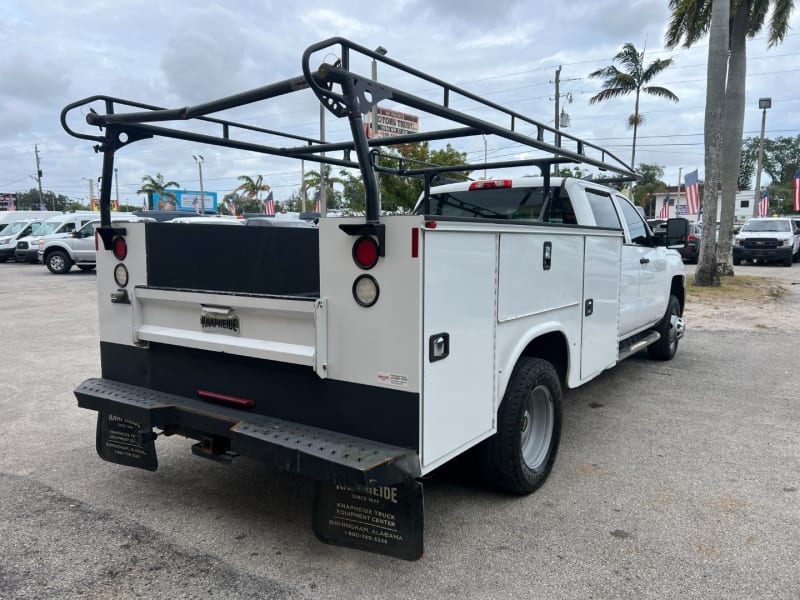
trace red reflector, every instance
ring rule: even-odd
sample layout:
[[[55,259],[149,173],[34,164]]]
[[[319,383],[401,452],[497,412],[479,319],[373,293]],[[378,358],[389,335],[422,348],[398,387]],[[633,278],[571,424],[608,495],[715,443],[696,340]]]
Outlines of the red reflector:
[[[197,395],[203,398],[216,400],[238,406],[245,407],[253,407],[257,404],[254,400],[246,399],[209,391],[200,389],[197,389]]]
[[[469,187],[469,191],[484,189],[504,188],[508,188],[512,187],[512,183],[510,179],[505,179],[503,180],[481,180],[472,182]]]
[[[126,257],[127,253],[127,244],[125,240],[122,236],[114,236],[112,243],[112,251],[114,255],[118,260],[122,260]]]
[[[429,229],[436,229],[437,227],[437,222],[433,221],[426,221],[425,223],[425,227]]]
[[[690,234],[688,237],[688,241],[693,241],[697,240],[697,238],[694,234]]]
[[[99,236],[97,232],[95,230],[94,238],[95,236],[95,250],[96,252],[99,251]]]
[[[354,243],[352,253],[355,263],[361,268],[366,270],[372,268],[377,263],[379,256],[379,250],[377,241],[373,238],[365,235],[358,238]]]
[[[417,258],[419,250],[419,228],[415,227],[411,230],[412,237],[411,240],[411,254],[412,258]]]

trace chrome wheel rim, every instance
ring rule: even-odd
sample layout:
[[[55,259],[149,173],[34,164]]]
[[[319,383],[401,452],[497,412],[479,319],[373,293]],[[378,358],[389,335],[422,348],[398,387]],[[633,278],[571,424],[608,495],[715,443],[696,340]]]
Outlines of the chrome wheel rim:
[[[55,270],[61,271],[64,267],[64,262],[63,258],[59,255],[55,255],[50,258],[50,266]]]

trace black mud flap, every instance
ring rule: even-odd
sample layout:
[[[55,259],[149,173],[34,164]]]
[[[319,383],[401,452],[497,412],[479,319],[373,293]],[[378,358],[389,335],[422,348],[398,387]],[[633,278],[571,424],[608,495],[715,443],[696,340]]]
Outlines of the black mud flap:
[[[316,482],[312,521],[313,531],[319,539],[326,543],[390,556],[411,561],[421,558],[423,551],[424,505],[422,484],[414,480],[393,486],[358,488]]]
[[[109,462],[155,471],[158,467],[154,440],[151,432],[146,430],[137,422],[105,412],[101,411],[98,414],[96,446],[99,456]]]

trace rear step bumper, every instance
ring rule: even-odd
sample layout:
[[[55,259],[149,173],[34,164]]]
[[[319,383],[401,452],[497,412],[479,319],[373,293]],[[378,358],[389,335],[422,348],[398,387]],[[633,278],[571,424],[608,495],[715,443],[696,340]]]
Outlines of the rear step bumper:
[[[413,450],[248,412],[106,379],[97,378],[84,381],[74,391],[80,407],[131,421],[138,425],[138,439],[151,439],[152,428],[168,428],[192,432],[191,437],[203,438],[201,434],[229,440],[230,452],[256,459],[281,469],[293,472],[328,483],[364,487],[395,485],[421,476],[419,457]]]

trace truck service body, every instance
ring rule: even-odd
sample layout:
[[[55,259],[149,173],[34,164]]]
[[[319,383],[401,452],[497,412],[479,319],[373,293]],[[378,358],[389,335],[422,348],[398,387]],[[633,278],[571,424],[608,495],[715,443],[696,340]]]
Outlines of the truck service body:
[[[658,359],[672,358],[683,330],[684,277],[680,255],[666,246],[681,241],[681,219],[670,223],[665,238],[655,237],[626,197],[599,183],[549,176],[551,165],[566,161],[585,162],[630,177],[630,169],[603,150],[490,103],[485,106],[535,125],[539,134],[527,138],[511,128],[477,120],[442,103],[434,104],[354,74],[348,67],[355,54],[376,59],[436,85],[446,84],[339,37],[311,46],[303,57],[303,76],[206,105],[173,111],[104,97],[87,98],[65,108],[61,121],[69,133],[101,143],[104,170],[97,260],[102,374],[75,389],[79,405],[98,412],[97,451],[106,461],[155,470],[155,440],[162,435],[182,435],[196,440],[194,454],[226,462],[241,454],[316,479],[313,530],[323,541],[414,560],[422,556],[422,477],[470,448],[478,448],[481,469],[492,482],[514,493],[530,493],[544,482],[555,460],[561,428],[561,385],[576,388],[645,346]],[[359,168],[367,191],[367,217],[321,218],[317,227],[232,227],[158,222],[111,224],[108,212],[113,154],[128,144],[160,134],[199,142],[192,133],[164,129],[151,122],[195,117],[223,124],[223,136],[205,142]],[[485,131],[548,152],[547,157],[519,163],[540,167],[542,176],[431,185],[444,170],[430,165],[379,166],[373,147],[470,135]],[[299,147],[247,145],[229,134],[237,125],[205,116],[237,102],[250,102],[309,88],[333,114],[350,119],[351,140],[337,144],[302,138]],[[360,115],[372,107],[364,90],[376,101],[388,99],[452,119],[460,128],[367,141]],[[374,171],[424,178],[424,190],[413,214],[381,217]],[[87,122],[107,128],[99,137],[77,132],[68,122],[68,113],[91,102],[105,104],[106,113],[90,112]],[[311,72],[308,58],[337,46],[341,60]],[[118,105],[141,110],[125,116],[114,108]],[[191,248],[191,262],[173,249]],[[477,98],[448,84],[449,92]],[[553,144],[542,141],[544,132],[556,136]]]

